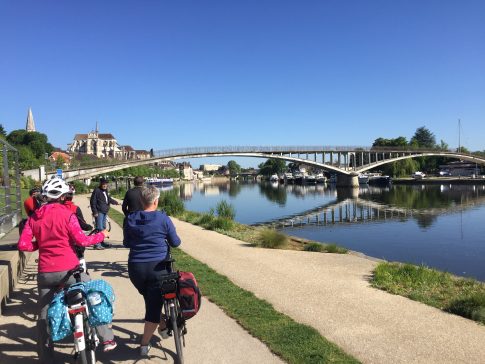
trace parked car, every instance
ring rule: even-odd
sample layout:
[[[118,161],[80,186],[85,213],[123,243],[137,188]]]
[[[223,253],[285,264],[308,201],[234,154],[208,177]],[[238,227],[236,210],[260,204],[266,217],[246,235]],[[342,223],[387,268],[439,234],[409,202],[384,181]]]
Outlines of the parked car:
[[[426,176],[425,173],[418,171],[417,171],[413,173],[412,177],[415,179],[422,179]]]

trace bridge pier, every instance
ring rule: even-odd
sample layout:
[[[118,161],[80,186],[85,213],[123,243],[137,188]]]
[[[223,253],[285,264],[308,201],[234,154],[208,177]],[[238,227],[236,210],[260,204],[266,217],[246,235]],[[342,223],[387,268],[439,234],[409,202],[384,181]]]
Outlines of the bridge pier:
[[[336,182],[337,187],[359,187],[358,175],[356,174],[347,175],[345,174],[338,174],[337,177],[337,184]]]

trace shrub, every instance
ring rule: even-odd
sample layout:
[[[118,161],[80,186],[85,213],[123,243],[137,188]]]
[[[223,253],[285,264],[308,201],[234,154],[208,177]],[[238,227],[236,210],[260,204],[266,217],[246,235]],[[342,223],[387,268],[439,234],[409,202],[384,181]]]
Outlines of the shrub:
[[[321,252],[324,250],[324,246],[322,244],[315,242],[311,242],[304,246],[304,251],[317,252]]]
[[[259,245],[265,248],[272,248],[272,249],[281,247],[287,244],[289,238],[284,234],[272,229],[265,229],[260,232],[258,239]]]
[[[173,190],[171,191],[163,192],[160,196],[159,202],[159,206],[168,214],[166,215],[175,216],[179,216],[185,211],[185,207],[183,202],[178,195],[177,190]]]
[[[209,225],[209,228],[212,230],[218,229],[227,231],[231,230],[234,226],[234,224],[233,220],[227,218],[221,217],[217,217],[213,219]]]
[[[212,213],[206,213],[201,215],[198,221],[196,219],[196,224],[197,224],[206,228],[208,228],[212,222],[215,217],[214,216]]]
[[[76,180],[72,182],[76,191],[76,194],[88,193],[89,192],[89,188],[86,184],[81,181],[77,180]]]
[[[20,188],[26,189],[30,189],[39,184],[40,182],[35,181],[34,179],[29,176],[21,176],[20,179]]]
[[[485,292],[476,292],[464,298],[460,298],[455,300],[447,307],[444,309],[447,311],[485,324]]]
[[[225,218],[230,220],[234,220],[236,213],[234,208],[233,205],[224,200],[221,200],[216,206],[216,211],[218,216],[222,218]]]

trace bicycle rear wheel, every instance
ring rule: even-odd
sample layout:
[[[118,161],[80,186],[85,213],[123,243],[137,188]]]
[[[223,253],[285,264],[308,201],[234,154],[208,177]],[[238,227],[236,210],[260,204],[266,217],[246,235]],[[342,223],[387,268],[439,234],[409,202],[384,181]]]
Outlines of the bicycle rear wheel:
[[[181,335],[181,331],[179,327],[178,328],[177,318],[177,314],[175,306],[176,303],[174,301],[174,305],[170,304],[170,317],[172,328],[172,333],[174,337],[176,350],[177,354],[177,363],[179,364],[183,364],[184,360],[183,359],[183,349]]]
[[[79,352],[78,355],[77,362],[81,364],[96,364],[96,360],[95,353],[96,345],[94,337],[95,333],[93,328],[87,325],[84,326],[85,340],[85,349]]]

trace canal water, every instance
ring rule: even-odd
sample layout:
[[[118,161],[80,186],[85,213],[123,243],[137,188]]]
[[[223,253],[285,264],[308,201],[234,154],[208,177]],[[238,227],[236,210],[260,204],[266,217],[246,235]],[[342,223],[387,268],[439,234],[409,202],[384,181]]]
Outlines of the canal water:
[[[223,199],[229,202],[236,208],[236,220],[241,223],[253,225],[270,225],[288,234],[321,242],[334,243],[370,256],[395,261],[422,264],[459,275],[473,277],[485,282],[485,185],[424,185],[380,187],[364,187],[357,190],[337,189],[329,185],[287,185],[265,182],[225,182],[186,184],[180,186],[180,195],[187,209],[200,212],[207,212]]]

